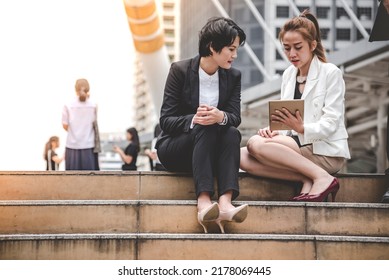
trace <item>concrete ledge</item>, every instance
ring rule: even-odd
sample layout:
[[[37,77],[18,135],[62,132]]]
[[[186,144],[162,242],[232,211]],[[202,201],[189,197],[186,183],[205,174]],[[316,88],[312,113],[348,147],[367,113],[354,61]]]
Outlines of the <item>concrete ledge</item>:
[[[292,259],[299,260],[306,259],[310,260],[319,259],[389,259],[389,238],[325,236],[279,235],[218,235],[200,234],[196,235],[174,234],[119,234],[99,235],[84,234],[80,235],[0,235],[0,259],[143,259],[147,260],[156,259],[203,259],[207,260],[218,259],[242,260],[247,259],[276,259],[281,260]]]
[[[35,203],[23,201],[20,203],[14,201],[8,204],[6,203],[0,203],[0,233],[65,233],[104,233],[127,232],[137,232],[138,224],[138,212],[137,207],[130,204],[116,203],[89,203],[74,201],[68,204],[63,201],[46,203],[41,201]]]
[[[78,233],[179,233],[186,234],[203,232],[201,227],[197,222],[196,200],[177,201],[156,201],[148,200],[138,201],[134,200],[124,201],[120,200],[102,201],[77,200],[71,201],[42,201],[0,201],[0,233],[7,234],[28,233],[65,233],[69,234]],[[247,202],[236,202],[236,205],[246,203],[250,204],[249,215],[245,222],[241,224],[230,223],[226,225],[226,231],[241,234],[274,234],[335,235],[382,236],[389,236],[389,204],[327,203],[264,202]],[[208,223],[210,232],[219,233],[219,229],[215,223]]]
[[[0,172],[0,197],[4,200],[192,200],[196,198],[193,185],[193,179],[190,174],[180,173],[158,172],[107,172],[99,171],[91,172],[87,171],[83,172]],[[389,177],[382,174],[339,174],[341,188],[336,199],[341,202],[355,202],[370,203],[379,202],[389,185]],[[299,192],[299,186],[292,182],[255,177],[246,173],[240,173],[239,177],[241,190],[238,200],[243,201],[286,201]]]

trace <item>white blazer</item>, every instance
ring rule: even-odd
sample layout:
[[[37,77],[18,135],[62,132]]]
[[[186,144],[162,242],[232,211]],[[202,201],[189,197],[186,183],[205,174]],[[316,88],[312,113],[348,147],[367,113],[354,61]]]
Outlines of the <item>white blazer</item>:
[[[345,126],[344,114],[345,110],[345,85],[341,70],[332,63],[323,63],[315,55],[310,66],[304,90],[301,98],[305,100],[304,104],[304,134],[297,134],[302,145],[308,144],[312,144],[314,154],[336,157],[350,158],[350,154],[347,140],[348,136]],[[284,71],[281,88],[281,99],[286,100],[290,100],[294,99],[294,95],[296,83],[297,68],[292,65]]]

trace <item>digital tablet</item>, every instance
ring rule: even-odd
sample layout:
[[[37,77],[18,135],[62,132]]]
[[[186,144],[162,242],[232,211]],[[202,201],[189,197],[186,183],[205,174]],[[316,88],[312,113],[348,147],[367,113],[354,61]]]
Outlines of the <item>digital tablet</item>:
[[[302,119],[304,115],[304,100],[275,100],[273,101],[269,101],[269,126],[272,131],[277,130],[290,130],[291,128],[281,123],[276,123],[271,121],[271,115],[275,113],[276,109],[277,110],[281,111],[282,107],[288,109],[293,115],[297,111],[299,111],[301,115]]]

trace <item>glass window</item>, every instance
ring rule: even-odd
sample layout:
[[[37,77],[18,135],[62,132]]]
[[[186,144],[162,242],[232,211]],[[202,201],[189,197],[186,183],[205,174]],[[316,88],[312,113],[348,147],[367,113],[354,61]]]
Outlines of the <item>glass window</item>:
[[[321,28],[320,31],[322,40],[327,40],[329,36],[330,29],[328,28]]]
[[[351,39],[351,30],[347,28],[337,28],[336,31],[336,39],[339,40],[347,41]]]
[[[174,11],[174,4],[172,3],[163,3],[163,7],[164,11],[170,12]]]
[[[343,7],[337,7],[337,19],[338,19],[344,16],[348,18],[349,18],[348,14],[347,13]]]
[[[298,10],[301,12],[303,12],[305,10],[311,8],[308,6],[297,6]]]
[[[250,43],[257,43],[261,42],[262,38],[262,33],[260,32],[260,28],[258,27],[254,27],[250,29]]]
[[[289,18],[289,6],[277,6],[276,9],[276,17],[279,18]]]
[[[281,30],[281,29],[282,28],[278,27],[277,26],[275,35],[278,40],[278,38],[279,34]]]
[[[263,48],[259,47],[255,47],[257,48],[253,48],[253,51],[260,61],[263,61]]]
[[[369,7],[358,7],[357,10],[357,15],[358,19],[363,20],[371,20],[372,18],[372,9]]]
[[[276,60],[283,60],[283,59],[279,52],[276,50]]]
[[[328,19],[329,17],[329,15],[330,7],[316,7],[316,14],[318,19]]]
[[[237,8],[233,10],[233,14],[235,19],[239,19],[240,21],[247,22],[250,20],[245,17],[245,8]]]
[[[281,77],[282,75],[284,71],[285,70],[276,70],[276,74],[279,74]]]
[[[173,38],[175,34],[174,35],[174,30],[172,29],[168,29],[170,30],[165,29],[164,32],[166,37]]]
[[[174,42],[168,42],[170,41],[166,42],[165,41],[165,45],[168,47],[174,47]]]
[[[168,16],[164,16],[163,20],[164,22],[164,24],[169,25],[174,25],[174,17]]]
[[[357,32],[357,40],[363,39],[364,38],[360,31],[358,29],[356,30]],[[370,28],[366,28],[366,30],[370,35],[371,29]]]
[[[264,3],[256,3],[255,5],[257,9],[261,14],[262,16],[264,12]]]
[[[254,85],[255,84],[262,82],[263,80],[261,73],[259,72],[260,71],[255,69],[250,71],[250,83]]]

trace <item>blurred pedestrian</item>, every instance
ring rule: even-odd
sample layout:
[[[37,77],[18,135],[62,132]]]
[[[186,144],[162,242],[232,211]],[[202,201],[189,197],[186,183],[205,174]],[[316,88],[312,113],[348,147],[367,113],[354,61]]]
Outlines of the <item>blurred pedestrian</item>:
[[[166,170],[161,163],[158,157],[156,148],[155,147],[156,142],[158,137],[161,132],[162,131],[159,123],[155,126],[154,131],[154,137],[151,143],[151,145],[150,149],[146,149],[145,152],[145,154],[149,157],[150,163],[150,169],[153,171],[166,171]]]
[[[133,127],[127,129],[126,137],[129,142],[128,146],[124,149],[124,150],[117,146],[116,145],[113,147],[115,152],[117,152],[120,156],[124,163],[122,166],[122,170],[125,171],[136,171],[137,169],[136,163],[140,147],[139,139],[137,130]]]
[[[52,136],[45,145],[44,156],[44,158],[46,162],[46,170],[49,171],[55,171],[59,170],[59,165],[62,161],[64,157],[59,157],[56,152],[56,150],[59,146],[60,145],[59,141],[59,137],[55,136]]]
[[[97,158],[98,154],[93,151],[96,145],[96,138],[95,125],[97,122],[97,106],[94,102],[90,100],[90,87],[88,81],[85,79],[76,80],[75,89],[77,97],[63,108],[62,117],[63,128],[68,132],[66,144],[65,163],[66,170],[99,170]]]

